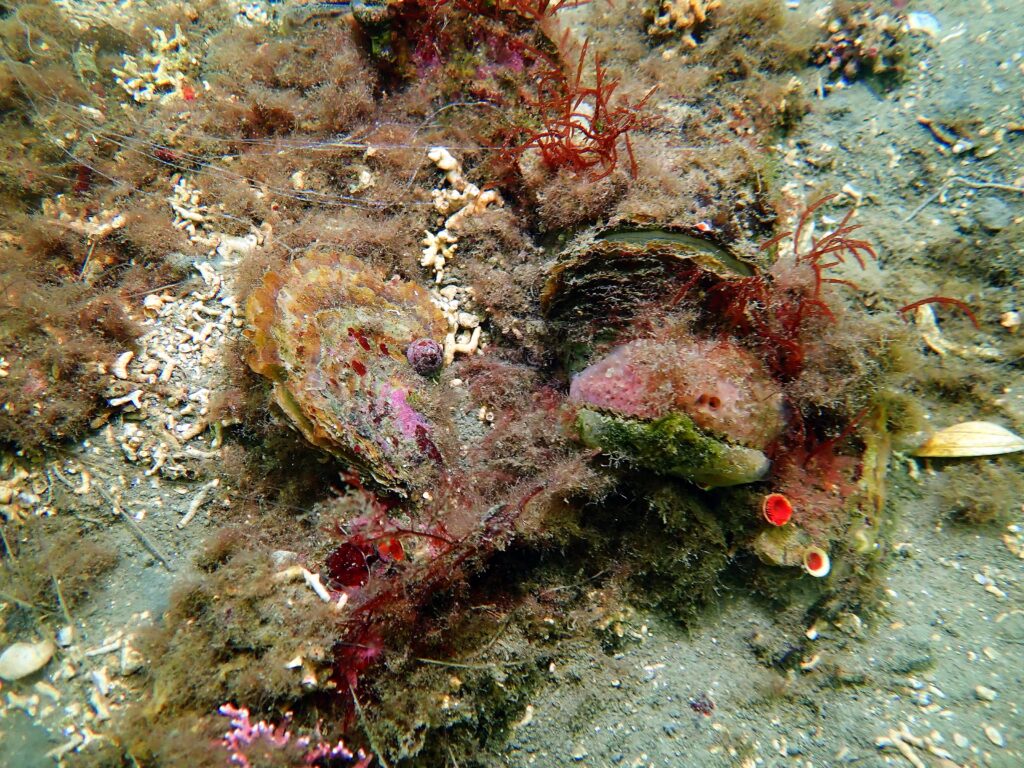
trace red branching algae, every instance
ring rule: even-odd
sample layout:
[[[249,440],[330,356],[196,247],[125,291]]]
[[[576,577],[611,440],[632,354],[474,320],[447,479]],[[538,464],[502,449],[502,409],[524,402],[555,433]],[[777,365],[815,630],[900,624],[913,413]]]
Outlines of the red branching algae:
[[[591,173],[594,181],[612,174],[618,165],[620,144],[625,148],[631,174],[637,176],[637,165],[629,135],[649,122],[642,113],[654,90],[650,90],[639,100],[634,102],[624,97],[615,97],[620,81],[611,77],[598,56],[594,62],[594,85],[585,85],[583,78],[589,45],[584,43],[573,76],[567,76],[558,62],[552,61],[537,79],[537,96],[529,100],[541,119],[541,125],[514,144],[511,151],[517,157],[532,149],[539,151],[543,164],[552,169],[568,169],[577,173]]]
[[[839,284],[856,287],[847,280],[827,276],[829,271],[851,259],[863,268],[868,258],[877,258],[874,249],[868,242],[851,236],[860,226],[849,224],[853,210],[847,213],[836,228],[811,243],[809,250],[802,250],[803,235],[814,213],[836,195],[829,195],[810,205],[800,214],[795,231],[782,233],[762,245],[762,250],[773,248],[786,238],[793,237],[792,259],[779,259],[769,272],[737,280],[721,282],[709,291],[713,311],[735,331],[754,340],[763,358],[773,372],[782,382],[799,378],[806,364],[806,346],[821,323],[834,321],[835,315],[826,298],[824,288],[826,284]]]
[[[969,306],[963,301],[953,298],[942,296],[931,296],[901,307],[898,311],[901,313],[906,313],[914,310],[921,306],[932,304],[941,304],[955,307],[961,309],[968,317],[976,329],[980,329],[980,325],[975,314]]]

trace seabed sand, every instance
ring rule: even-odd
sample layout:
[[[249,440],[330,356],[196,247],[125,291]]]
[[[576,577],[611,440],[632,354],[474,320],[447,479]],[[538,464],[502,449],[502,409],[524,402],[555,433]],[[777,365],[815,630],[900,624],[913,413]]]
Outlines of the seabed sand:
[[[1015,458],[930,461],[895,455],[888,476],[889,551],[881,572],[881,599],[843,609],[788,635],[806,605],[787,611],[751,593],[742,580],[723,579],[714,598],[685,627],[638,596],[612,596],[600,631],[567,632],[561,645],[545,637],[543,659],[510,727],[480,734],[476,763],[448,755],[407,765],[608,766],[1024,766],[1024,607],[1024,500],[1021,462]],[[246,493],[221,477],[224,447],[235,440],[229,419],[213,418],[217,395],[244,368],[231,356],[247,325],[236,295],[242,263],[275,235],[269,229],[219,227],[242,212],[221,207],[191,189],[186,173],[171,189],[162,214],[204,251],[188,269],[189,282],[132,297],[142,337],[116,353],[102,375],[111,416],[69,447],[5,459],[3,645],[52,633],[60,649],[41,674],[4,684],[0,696],[0,764],[26,767],[81,763],[117,729],[120,715],[147,692],[139,636],[168,610],[173,589],[197,574],[193,561]],[[812,107],[772,149],[775,188],[791,202],[839,191],[878,253],[878,262],[849,275],[867,311],[936,295],[957,297],[971,305],[982,327],[976,335],[956,313],[938,306],[945,355],[929,351],[916,390],[936,427],[983,418],[1024,430],[1024,381],[1014,312],[1019,312],[1024,263],[1024,5],[1014,0],[911,2],[905,10],[917,13],[905,78],[890,92],[859,79],[840,89],[811,67],[796,72]],[[87,29],[102,19],[123,30],[158,4],[62,2],[68,21]],[[252,2],[223,15],[225,27],[266,24],[281,13],[343,15],[346,4],[291,7]],[[483,302],[476,318],[446,310],[466,352],[477,349]],[[600,8],[570,11],[576,29],[608,44]],[[89,237],[117,225],[116,214],[94,210],[91,218],[63,217]],[[299,572],[291,603],[317,605],[313,574]],[[195,62],[180,56],[181,77],[158,87],[165,94],[203,86],[188,79]],[[446,668],[451,696],[436,707],[458,707],[459,677],[472,674],[473,664]],[[48,516],[75,516],[83,533],[52,535]],[[35,598],[17,597],[11,585],[25,582],[24,567],[37,568]],[[351,189],[370,182],[363,159],[354,160]],[[436,251],[419,278],[428,287],[439,264]],[[79,584],[70,610],[59,584]],[[788,13],[812,14],[821,4],[804,1]],[[83,558],[63,567],[61,556],[72,549]],[[588,583],[546,585],[585,593]],[[10,555],[23,550],[34,554],[18,563]],[[267,521],[251,515],[244,524],[258,527]],[[127,97],[133,72],[123,66]],[[412,258],[421,258],[415,231]]]

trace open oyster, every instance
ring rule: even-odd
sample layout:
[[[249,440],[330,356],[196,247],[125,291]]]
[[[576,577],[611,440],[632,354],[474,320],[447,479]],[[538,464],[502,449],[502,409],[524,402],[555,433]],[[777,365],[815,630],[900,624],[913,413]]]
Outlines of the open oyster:
[[[550,272],[541,296],[541,307],[569,370],[579,370],[597,347],[612,340],[623,330],[652,310],[659,311],[679,295],[723,280],[754,275],[756,268],[727,249],[684,228],[670,225],[640,225],[634,222],[622,222],[583,234],[562,252]]]
[[[570,399],[578,406],[577,427],[582,441],[613,456],[657,473],[683,477],[705,488],[762,480],[770,466],[763,449],[782,434],[785,424],[782,392],[758,357],[727,339],[701,337],[679,319],[665,321],[675,300],[689,292],[704,290],[718,281],[753,276],[755,269],[722,247],[681,230],[619,226],[582,237],[561,256],[551,272],[542,298],[543,308],[553,326],[570,370],[577,371],[570,388]]]

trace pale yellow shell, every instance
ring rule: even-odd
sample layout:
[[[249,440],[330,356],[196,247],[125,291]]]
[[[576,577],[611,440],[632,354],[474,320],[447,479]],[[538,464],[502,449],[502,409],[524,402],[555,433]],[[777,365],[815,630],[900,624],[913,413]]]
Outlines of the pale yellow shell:
[[[973,421],[958,424],[939,430],[911,454],[918,457],[936,457],[947,458],[985,456],[1009,453],[1024,450],[1024,439],[998,424],[980,421]]]

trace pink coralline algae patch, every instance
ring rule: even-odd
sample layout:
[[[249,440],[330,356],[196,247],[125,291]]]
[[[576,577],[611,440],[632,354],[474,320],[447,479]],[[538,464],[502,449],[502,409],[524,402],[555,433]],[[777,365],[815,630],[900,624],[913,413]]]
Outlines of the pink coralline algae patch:
[[[228,752],[227,764],[244,768],[258,768],[271,765],[312,766],[345,766],[349,768],[368,768],[373,758],[360,750],[356,753],[351,752],[341,740],[333,745],[322,741],[314,744],[308,736],[294,737],[288,727],[288,720],[276,725],[265,721],[251,722],[248,709],[235,707],[230,704],[223,704],[218,710],[221,715],[230,718],[231,728],[222,738],[222,743]]]
[[[383,418],[389,419],[394,425],[403,438],[410,440],[429,436],[431,429],[429,424],[423,416],[408,404],[407,399],[408,390],[384,384],[381,388],[376,404],[376,412]],[[382,444],[382,450],[388,452],[388,447]]]
[[[571,400],[589,407],[637,419],[654,419],[673,413],[685,413],[701,429],[741,445],[761,449],[779,437],[785,426],[782,392],[758,358],[748,351],[728,341],[676,336],[669,339],[642,339],[623,344],[573,378],[570,390]]]

